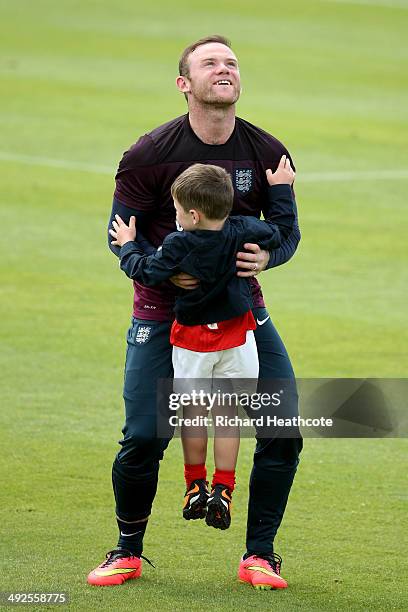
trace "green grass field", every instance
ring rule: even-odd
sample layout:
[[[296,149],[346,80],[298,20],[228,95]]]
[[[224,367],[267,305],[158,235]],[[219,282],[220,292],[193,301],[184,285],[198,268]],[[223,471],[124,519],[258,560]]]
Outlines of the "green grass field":
[[[302,461],[275,549],[284,557],[283,573],[291,585],[285,592],[257,592],[235,581],[236,566],[244,549],[247,491],[253,440],[242,441],[232,528],[222,533],[180,519],[180,500],[184,491],[179,439],[172,442],[162,466],[159,490],[146,540],[145,553],[156,565],[155,571],[146,564],[143,579],[111,590],[86,586],[86,574],[117,541],[109,473],[123,419],[121,389],[125,334],[131,312],[131,287],[105,245],[105,230],[111,202],[115,168],[123,152],[141,134],[185,111],[184,101],[173,86],[180,52],[191,40],[216,31],[229,36],[240,59],[244,91],[237,113],[271,132],[286,143],[297,164],[296,189],[303,239],[294,261],[261,277],[268,305],[300,377],[407,377],[407,334],[406,322],[408,149],[407,145],[407,47],[408,3],[397,0],[234,2],[208,0],[204,5],[160,0],[146,5],[124,0],[116,7],[106,0],[0,1],[1,140],[0,146],[2,238],[1,271],[1,494],[1,590],[69,590],[72,610],[247,610],[407,610],[403,592],[407,553],[407,445],[405,440],[306,440]]]

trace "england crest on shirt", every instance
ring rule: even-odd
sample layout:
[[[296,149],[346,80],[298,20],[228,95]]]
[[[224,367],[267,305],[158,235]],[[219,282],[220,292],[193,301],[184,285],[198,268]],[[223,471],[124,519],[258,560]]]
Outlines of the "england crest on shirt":
[[[247,193],[252,190],[253,184],[253,169],[235,169],[234,177],[235,181],[235,186],[238,191],[243,194]]]

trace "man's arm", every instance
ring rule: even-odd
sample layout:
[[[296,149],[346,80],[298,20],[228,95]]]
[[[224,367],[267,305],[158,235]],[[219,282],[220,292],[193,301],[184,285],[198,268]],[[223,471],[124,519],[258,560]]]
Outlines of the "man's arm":
[[[114,197],[113,200],[111,213],[108,225],[108,245],[110,250],[118,257],[120,257],[120,247],[118,246],[112,245],[109,231],[112,227],[112,224],[115,218],[115,215],[119,215],[128,225],[131,215],[136,216],[138,222],[137,241],[139,246],[145,254],[149,255],[156,252],[156,248],[145,238],[139,228],[140,222],[142,222],[148,217],[147,213],[141,212],[129,207],[122,203]]]
[[[157,181],[156,176],[157,152],[152,139],[149,135],[144,135],[129,150],[124,153],[116,175],[116,185],[112,210],[109,227],[110,227],[116,213],[128,222],[131,215],[135,215],[139,219],[145,220],[149,223],[153,222],[152,217],[157,209]],[[200,281],[185,273],[179,273],[170,279],[172,283],[178,287],[188,290],[196,289]],[[155,248],[145,239],[142,243],[144,251],[149,254],[155,252]],[[109,242],[109,249],[119,258],[119,249]],[[138,230],[138,241],[142,238]]]
[[[157,186],[155,171],[155,165],[157,161],[157,154],[152,140],[148,135],[144,135],[127,151],[123,155],[115,176],[115,188],[108,228],[112,227],[112,222],[117,214],[128,223],[132,215],[137,216],[139,223],[139,228],[143,234],[145,223],[151,223],[152,217],[157,212],[157,198],[156,194]],[[139,231],[138,236],[139,243],[147,253],[154,252],[155,248],[142,237]],[[110,250],[119,258],[119,250],[107,240]]]

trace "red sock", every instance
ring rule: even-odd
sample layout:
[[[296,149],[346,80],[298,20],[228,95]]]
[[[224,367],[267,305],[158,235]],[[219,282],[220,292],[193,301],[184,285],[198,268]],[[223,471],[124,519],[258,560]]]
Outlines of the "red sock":
[[[188,490],[193,481],[198,479],[202,479],[206,480],[207,473],[205,463],[201,464],[194,464],[196,465],[188,464],[184,464],[184,475],[186,484]]]
[[[231,494],[235,487],[235,470],[219,470],[217,467],[213,475],[212,484],[212,488],[214,488],[216,484],[221,484],[226,486],[230,490]]]

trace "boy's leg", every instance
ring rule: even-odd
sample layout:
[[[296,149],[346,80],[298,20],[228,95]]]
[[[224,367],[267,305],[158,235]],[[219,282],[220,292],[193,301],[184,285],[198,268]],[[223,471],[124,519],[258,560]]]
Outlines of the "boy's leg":
[[[198,391],[202,389],[207,392],[211,391],[211,379],[217,353],[202,353],[174,346],[172,355],[174,374],[173,392],[192,396],[193,391]],[[205,463],[207,451],[207,427],[203,425],[188,426],[183,423],[181,430],[181,434],[185,464],[196,465]],[[190,404],[183,407],[183,419],[191,420],[197,417],[205,417],[209,415],[205,405]],[[208,386],[206,380],[210,381]]]
[[[244,345],[219,352],[220,358],[214,367],[213,376],[215,380],[220,379],[221,387],[224,379],[227,385],[231,384],[231,390],[238,396],[242,393],[252,393],[256,391],[259,367],[257,349],[253,331],[248,331],[247,340]],[[215,428],[214,453],[215,467],[221,470],[235,470],[236,463],[239,447],[239,426],[227,424],[237,415],[237,406],[224,402],[224,405],[213,407],[213,418],[225,419],[226,424]]]
[[[206,360],[206,354],[197,352],[174,346],[173,349],[173,357],[174,380],[173,391],[176,393],[185,393],[191,395],[196,386],[202,382],[198,378],[211,378],[213,363],[212,364],[211,353]],[[207,451],[207,428],[204,426],[187,426],[183,424],[181,427],[181,435],[185,465],[194,465],[205,464]],[[183,407],[183,419],[192,419],[195,417],[205,417],[207,412],[204,406],[187,405]],[[192,483],[187,482],[187,488]]]
[[[182,424],[181,433],[184,461],[184,465],[205,465],[207,452],[207,428],[203,427],[187,427]],[[190,418],[189,414],[196,416],[196,411],[189,413],[188,407],[185,407],[184,412],[184,418]],[[186,483],[188,487],[191,482],[187,482],[189,479],[187,478]],[[199,477],[205,478],[205,475]],[[203,412],[201,416],[205,416]],[[193,432],[189,431],[193,428]]]
[[[183,423],[181,427],[181,435],[184,458],[184,473],[186,484],[186,491],[183,504],[183,516],[187,521],[205,518],[208,495],[206,463],[207,447],[207,427],[203,425],[188,426]],[[199,391],[202,387],[206,387],[205,379],[211,380],[214,358],[214,354],[197,352],[174,346],[173,353],[174,382],[173,392],[188,394],[192,397],[193,391]],[[202,418],[209,415],[205,405],[195,405],[191,404],[183,407],[183,419],[193,419],[197,417]]]
[[[214,366],[213,375],[214,379],[224,380],[231,384],[232,390],[235,394],[255,392],[258,376],[258,356],[254,334],[249,330],[245,344],[233,348],[218,352],[219,359]],[[226,425],[214,428],[214,459],[216,469],[224,471],[235,471],[239,447],[239,426],[227,424],[237,415],[237,406],[226,404],[213,407],[213,418],[225,419]],[[213,481],[213,485],[218,484],[217,480]]]
[[[207,503],[207,508],[206,523],[210,526],[221,529],[226,529],[230,526],[231,518],[231,501],[236,482],[235,473],[240,441],[239,436],[239,427],[232,425],[228,426],[222,425],[222,438],[217,432],[217,426],[214,427],[214,460],[215,468],[211,484],[211,493]],[[222,409],[221,412],[224,418],[227,415],[232,417],[236,415],[236,410],[227,410]],[[212,412],[214,419],[217,412],[214,408]]]
[[[225,529],[229,527],[231,518],[231,498],[235,485],[235,470],[239,447],[239,426],[235,425],[233,420],[237,413],[237,406],[226,402],[213,408],[212,413],[214,421],[218,417],[222,419],[220,427],[214,427],[214,454],[215,470],[212,481],[212,491],[207,506],[207,524],[216,528]],[[249,331],[244,345],[219,352],[220,358],[214,368],[214,379],[219,381],[221,389],[228,392],[226,387],[230,384],[232,392],[237,395],[255,392],[258,374],[258,361],[257,350],[253,332]]]

